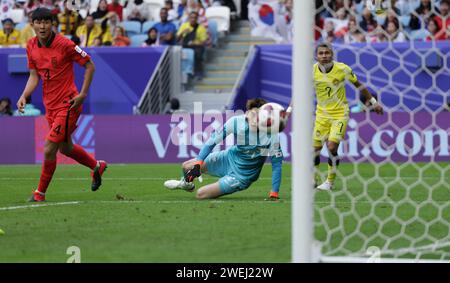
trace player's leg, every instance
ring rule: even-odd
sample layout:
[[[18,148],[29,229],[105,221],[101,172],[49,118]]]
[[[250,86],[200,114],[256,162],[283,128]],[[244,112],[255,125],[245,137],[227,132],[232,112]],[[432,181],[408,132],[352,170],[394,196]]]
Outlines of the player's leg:
[[[197,199],[212,199],[217,198],[221,196],[234,193],[238,191],[244,190],[250,186],[243,183],[232,174],[221,177],[219,181],[202,187],[198,190],[196,195]]]
[[[314,187],[321,183],[320,164],[320,153],[324,143],[328,137],[330,130],[331,124],[328,119],[317,117],[315,121],[315,124],[313,132],[313,136],[314,158]]]
[[[57,163],[56,156],[58,148],[58,144],[53,142],[49,140],[45,140],[44,149],[44,160],[42,165],[42,169],[38,186],[37,190],[32,193],[34,194],[30,197],[29,201],[34,202],[45,201],[45,194],[55,172]]]
[[[214,183],[201,187],[196,194],[196,198],[201,200],[202,199],[213,199],[223,195],[222,190],[221,192],[219,181]]]
[[[327,147],[329,155],[328,162],[328,172],[327,181],[318,188],[327,190],[332,189],[334,183],[336,178],[337,168],[339,164],[338,148],[340,143],[344,138],[346,130],[348,119],[345,118],[333,120],[329,138],[328,140]]]
[[[85,151],[83,147],[73,144],[71,136],[77,127],[76,124],[81,113],[81,108],[76,110],[72,110],[69,112],[60,112],[55,121],[65,126],[61,130],[61,136],[59,137],[61,141],[59,145],[59,151],[63,154],[73,159],[79,163],[93,170],[91,173],[92,179],[91,189],[94,191],[98,190],[102,183],[102,176],[105,171],[107,167],[107,163],[102,160],[98,161]]]

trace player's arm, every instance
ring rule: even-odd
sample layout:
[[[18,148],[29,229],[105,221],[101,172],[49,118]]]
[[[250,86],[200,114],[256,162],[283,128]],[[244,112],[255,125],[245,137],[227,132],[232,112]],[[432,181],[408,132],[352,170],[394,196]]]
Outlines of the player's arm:
[[[20,113],[24,113],[24,108],[26,104],[27,99],[28,99],[37,87],[39,82],[39,77],[37,71],[34,69],[30,69],[30,72],[28,80],[24,90],[17,103],[17,108]]]
[[[70,102],[72,105],[70,109],[75,108],[81,105],[86,97],[87,97],[88,91],[93,79],[93,77],[95,70],[95,66],[91,59],[84,65],[85,69],[84,81],[83,82],[82,88],[79,94],[75,97],[70,100]]]
[[[372,95],[366,87],[361,83],[357,80],[354,83],[353,81],[354,86],[358,88],[363,96],[366,98],[366,101],[369,101],[377,114],[383,114],[383,109],[381,105],[377,102],[376,98],[372,96]]]
[[[275,154],[271,156],[272,170],[272,187],[270,196],[274,198],[278,198],[278,195],[281,183],[282,171],[282,165],[283,155],[281,149],[277,149],[279,150],[276,150]]]
[[[368,102],[369,100],[371,104],[377,114],[383,114],[383,109],[381,105],[377,102],[376,98],[372,96],[370,92],[368,91],[367,87],[360,82],[357,77],[353,71],[349,66],[345,65],[343,71],[345,72],[345,76],[347,80],[354,84],[355,87],[358,88],[361,93],[366,99]]]

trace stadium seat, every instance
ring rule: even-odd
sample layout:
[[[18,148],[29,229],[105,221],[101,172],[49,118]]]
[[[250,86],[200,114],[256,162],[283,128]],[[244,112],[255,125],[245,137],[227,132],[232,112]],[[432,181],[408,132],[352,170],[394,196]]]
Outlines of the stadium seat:
[[[410,32],[410,39],[414,41],[425,41],[426,39],[430,34],[427,30],[421,29],[419,30],[414,30]]]
[[[142,28],[142,34],[147,34],[148,30],[153,27],[156,23],[155,21],[147,21],[143,23]]]
[[[13,21],[16,24],[24,22],[25,20],[24,10],[22,9],[12,9],[10,12],[10,17]]]
[[[127,33],[128,36],[131,36],[136,35],[141,33],[141,23],[136,21],[125,21],[121,23],[123,27]]]
[[[218,42],[218,26],[217,22],[213,19],[212,19],[208,21],[208,30],[210,34],[212,43],[213,46],[217,46]]]
[[[15,25],[15,29],[16,29],[20,31],[24,28],[27,23],[26,22],[22,22],[20,23],[19,23]]]
[[[400,22],[403,27],[408,27],[409,25],[409,24],[411,17],[410,15],[403,15],[405,16],[400,16],[399,19]]]
[[[139,34],[131,36],[130,35],[130,40],[131,42],[130,46],[133,47],[138,47],[142,46],[142,43],[147,39],[147,35]]]
[[[231,13],[229,7],[221,6],[214,6],[206,9],[206,17],[208,20],[214,20],[217,22],[218,26],[218,31],[221,32],[228,32],[230,28],[230,17]]]

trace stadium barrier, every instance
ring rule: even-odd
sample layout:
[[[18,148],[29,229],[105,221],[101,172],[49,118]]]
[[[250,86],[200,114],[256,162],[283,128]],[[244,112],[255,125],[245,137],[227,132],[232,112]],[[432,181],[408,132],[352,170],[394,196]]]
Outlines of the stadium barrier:
[[[94,78],[88,96],[84,104],[83,114],[133,114],[133,107],[138,104],[139,100],[143,94],[166,48],[165,47],[143,48],[119,48],[110,47],[108,48],[86,48],[86,50],[92,57],[96,67]],[[0,51],[0,98],[5,97],[9,97],[13,102],[17,101],[25,86],[28,78],[27,67],[23,65],[27,62],[22,58],[26,53],[25,49],[11,48],[2,48]],[[42,111],[44,111],[42,100],[42,91],[41,84],[32,96],[33,104]],[[75,64],[76,85],[80,90],[84,79],[83,68]]]
[[[78,122],[78,127],[73,136],[74,143],[81,145],[97,158],[107,160],[112,163],[177,163],[196,157],[203,143],[201,137],[207,138],[212,131],[219,128],[227,117],[221,114],[197,116],[187,114],[181,116],[161,115],[142,115],[136,116],[126,115],[82,115]],[[436,123],[431,123],[432,113],[420,112],[413,114],[399,112],[377,117],[372,113],[352,113],[348,126],[347,135],[340,152],[344,162],[359,160],[357,162],[380,162],[387,159],[397,162],[411,160],[426,162],[449,161],[449,140],[450,112],[437,113]],[[44,139],[49,127],[43,115],[39,117],[5,117],[0,119],[0,164],[33,164],[42,162]],[[291,127],[290,122],[280,137],[280,142],[286,161],[291,161]],[[73,163],[73,161],[61,155],[57,158],[59,163]],[[228,138],[222,148],[232,145],[232,141]],[[372,125],[384,125],[380,129]],[[324,152],[322,161],[326,161]],[[366,123],[370,119],[374,123]]]

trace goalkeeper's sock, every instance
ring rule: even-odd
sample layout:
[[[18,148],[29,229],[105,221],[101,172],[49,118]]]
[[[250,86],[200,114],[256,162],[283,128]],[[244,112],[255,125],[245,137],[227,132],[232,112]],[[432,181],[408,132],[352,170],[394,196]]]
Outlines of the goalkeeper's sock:
[[[93,170],[94,170],[97,165],[97,161],[80,146],[75,144],[74,143],[73,148],[73,149],[67,156],[73,159],[79,163]]]
[[[55,160],[44,160],[42,167],[42,170],[38,187],[37,191],[41,193],[41,194],[45,194],[56,168],[57,161]]]

